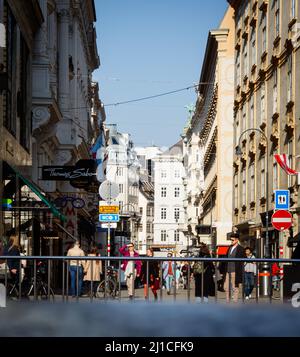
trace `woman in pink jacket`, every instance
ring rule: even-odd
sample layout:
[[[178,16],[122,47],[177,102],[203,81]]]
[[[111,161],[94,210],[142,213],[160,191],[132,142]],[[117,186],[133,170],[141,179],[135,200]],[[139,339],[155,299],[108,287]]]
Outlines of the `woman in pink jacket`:
[[[131,299],[133,298],[134,290],[134,284],[135,278],[140,276],[141,270],[141,261],[138,260],[134,261],[127,260],[122,263],[121,267],[122,269],[125,273],[126,285],[127,285],[129,298]],[[125,245],[119,249],[119,252],[125,257],[137,257],[140,255],[134,249],[134,244],[132,243],[127,244],[129,245]]]

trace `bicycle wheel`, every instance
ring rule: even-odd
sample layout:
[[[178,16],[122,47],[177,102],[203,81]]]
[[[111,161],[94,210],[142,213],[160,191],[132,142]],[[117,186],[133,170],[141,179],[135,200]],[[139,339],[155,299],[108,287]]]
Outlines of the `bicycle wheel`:
[[[42,284],[39,290],[38,297],[43,300],[47,300],[48,298],[48,286],[46,284]],[[50,300],[54,300],[54,293],[52,289],[53,288],[50,288],[50,292],[49,296]]]
[[[106,283],[106,293],[105,290],[105,281],[100,282],[97,288],[96,293],[96,297],[99,298],[104,298],[105,296],[105,292],[107,297],[115,298],[116,294],[116,287],[115,283],[111,280],[107,280]]]

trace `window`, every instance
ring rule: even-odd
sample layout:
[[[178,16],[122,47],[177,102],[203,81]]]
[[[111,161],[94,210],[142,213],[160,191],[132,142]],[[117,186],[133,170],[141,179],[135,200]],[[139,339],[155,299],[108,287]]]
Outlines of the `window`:
[[[244,168],[242,172],[242,205],[245,206],[246,204],[246,168]]]
[[[251,59],[252,67],[255,63],[256,65],[256,29],[254,28],[252,28],[250,42],[251,40]]]
[[[143,225],[141,222],[139,225],[139,232],[143,232]]]
[[[174,208],[174,218],[175,220],[179,220],[180,214],[180,209],[178,208]]]
[[[123,176],[123,168],[121,167],[117,167],[116,175],[119,176]]]
[[[246,128],[246,103],[244,103],[242,110],[242,130],[245,130]]]
[[[249,127],[252,128],[254,127],[254,93],[251,97],[250,102],[250,118]]]
[[[123,201],[119,201],[119,210],[122,211],[123,207]]]
[[[267,18],[266,13],[263,13],[262,16],[262,52],[263,54],[266,50],[267,52]]]
[[[292,165],[293,151],[293,141],[291,140],[289,140],[287,145],[288,157],[288,167],[292,168],[293,164]],[[290,175],[288,175],[288,187],[291,187],[292,185],[292,176]]]
[[[141,216],[143,213],[143,207],[140,207],[139,209]]]
[[[261,197],[266,197],[265,186],[265,156],[263,156],[260,161],[261,161]]]
[[[161,208],[161,219],[164,219],[165,221],[166,217],[166,208]]]
[[[278,78],[278,69],[276,68],[273,73],[273,106],[273,113],[277,113],[278,109],[278,92],[277,88]]]
[[[167,235],[166,230],[161,230],[161,241],[163,242],[167,241],[166,240]]]
[[[292,54],[290,54],[288,58],[287,65],[287,78],[288,76],[287,85],[287,95],[288,101],[289,103],[292,99],[292,66],[293,68],[292,59]]]
[[[261,123],[265,122],[265,93],[265,83],[263,82],[261,86]]]
[[[161,178],[166,178],[167,177],[167,173],[166,170],[161,170]]]
[[[273,190],[279,189],[278,188],[278,168],[277,163],[274,163],[273,166]]]
[[[174,197],[179,197],[180,195],[180,188],[179,187],[175,187],[174,192]]]
[[[146,215],[149,217],[150,215],[151,217],[151,206],[149,205],[147,205]]]
[[[180,171],[179,170],[175,170],[175,175],[174,173],[175,178],[180,178]]]
[[[290,0],[290,18],[293,19],[295,18],[296,10],[296,0]]]
[[[148,222],[147,223],[146,229],[147,233],[151,233],[151,224],[152,223]]]
[[[250,166],[250,202],[255,202],[255,173],[254,164],[253,162]]]
[[[179,242],[179,236],[180,238],[179,232],[180,231],[176,230],[174,232],[174,240],[175,242]]]
[[[123,184],[119,184],[119,193],[123,193]]]
[[[244,41],[243,52],[243,67],[244,75],[248,75],[249,70],[248,55],[248,44],[247,40]]]
[[[240,63],[240,51],[238,51],[236,57],[236,78],[237,82],[236,85],[238,86],[240,85],[241,75],[240,70],[241,72]]]
[[[161,187],[161,197],[166,197],[166,187]]]
[[[199,215],[199,209],[200,208],[196,207],[196,217],[200,216]]]
[[[275,0],[275,38],[279,36],[280,30],[280,9],[279,0]]]
[[[235,208],[239,207],[238,206],[238,175],[237,173],[234,177],[234,200]]]

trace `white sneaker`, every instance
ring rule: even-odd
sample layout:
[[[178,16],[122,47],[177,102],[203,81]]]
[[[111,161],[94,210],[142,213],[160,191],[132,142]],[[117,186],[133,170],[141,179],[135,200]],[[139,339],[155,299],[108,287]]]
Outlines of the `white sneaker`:
[[[251,299],[251,293],[249,296],[249,299]]]
[[[195,302],[197,303],[201,303],[201,297],[195,297]]]
[[[249,296],[246,296],[245,299],[248,300],[249,300]]]

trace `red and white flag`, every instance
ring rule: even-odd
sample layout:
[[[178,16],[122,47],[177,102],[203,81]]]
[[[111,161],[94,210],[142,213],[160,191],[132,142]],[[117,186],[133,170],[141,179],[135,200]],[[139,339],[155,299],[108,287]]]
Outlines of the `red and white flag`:
[[[297,175],[298,173],[298,172],[292,169],[288,166],[288,162],[287,155],[285,154],[280,154],[282,155],[276,154],[274,155],[275,159],[282,169],[289,175]]]

